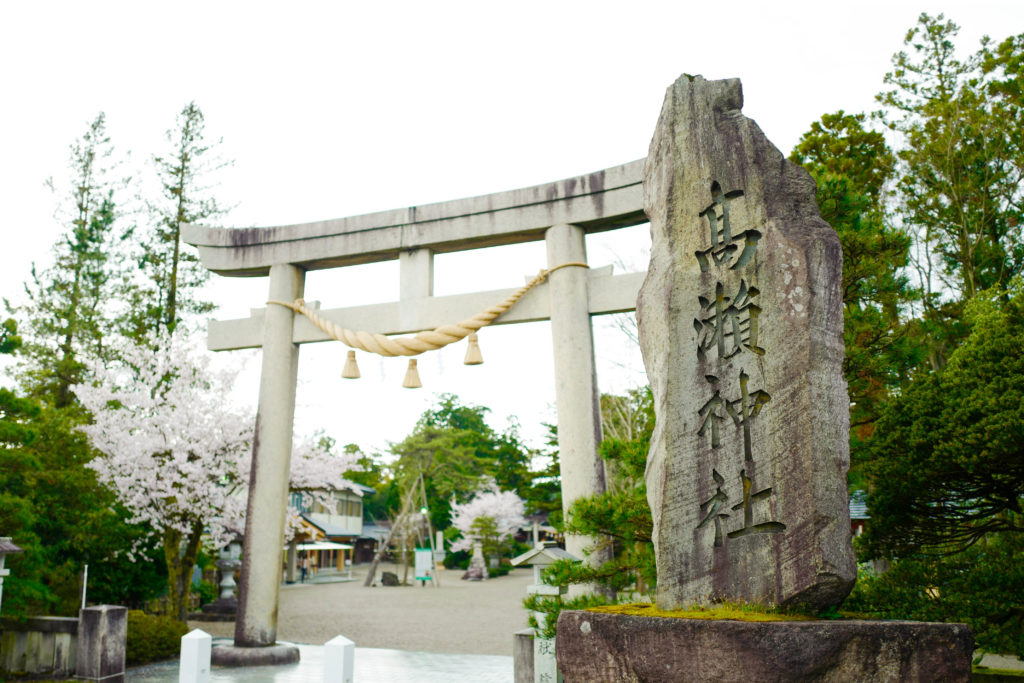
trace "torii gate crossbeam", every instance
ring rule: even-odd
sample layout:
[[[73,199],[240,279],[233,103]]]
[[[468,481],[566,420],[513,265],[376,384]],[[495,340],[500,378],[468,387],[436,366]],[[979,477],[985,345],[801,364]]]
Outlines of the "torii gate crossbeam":
[[[400,263],[400,300],[393,303],[320,311],[321,316],[352,328],[387,334],[414,332],[463,319],[504,298],[510,289],[442,297],[433,297],[433,254],[545,239],[549,269],[568,262],[586,262],[584,234],[645,223],[641,184],[643,159],[587,175],[538,186],[467,199],[307,224],[268,228],[226,229],[186,226],[182,239],[198,248],[203,264],[211,271],[229,277],[269,276],[269,299],[288,301],[303,297],[305,271],[397,259]],[[275,644],[277,611],[299,345],[328,339],[323,333],[285,307],[256,308],[248,319],[210,322],[208,345],[213,350],[263,347],[263,358],[235,639],[238,647],[263,647]],[[555,378],[563,510],[575,499],[603,491],[605,475],[596,449],[602,437],[590,315],[634,310],[644,272],[615,276],[607,269],[563,268],[551,274],[547,283],[534,289],[494,324],[550,319],[555,352]],[[569,537],[566,549],[579,556],[586,539]]]

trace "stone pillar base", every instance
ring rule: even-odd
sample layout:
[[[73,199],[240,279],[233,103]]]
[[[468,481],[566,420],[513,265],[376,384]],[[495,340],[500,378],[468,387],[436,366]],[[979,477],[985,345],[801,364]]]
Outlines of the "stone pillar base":
[[[216,666],[233,667],[242,667],[290,664],[300,662],[300,653],[298,647],[290,644],[276,643],[275,645],[262,647],[243,647],[227,644],[217,644],[212,648],[211,657],[211,663]]]
[[[614,681],[676,682],[683,681],[894,681],[970,681],[973,637],[967,625],[897,621],[826,620],[778,622],[749,622],[645,617],[582,611],[562,611],[558,620],[556,648],[558,667],[567,683]]]

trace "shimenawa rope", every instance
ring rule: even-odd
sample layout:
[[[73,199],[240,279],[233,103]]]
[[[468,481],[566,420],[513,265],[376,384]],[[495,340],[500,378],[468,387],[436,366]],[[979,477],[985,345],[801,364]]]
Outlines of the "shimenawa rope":
[[[534,287],[544,282],[552,272],[567,267],[578,267],[589,268],[588,264],[580,262],[567,262],[549,269],[542,270],[531,281],[501,302],[461,322],[441,326],[432,330],[420,332],[414,336],[396,337],[392,338],[382,334],[350,330],[323,318],[307,307],[301,298],[291,303],[271,299],[267,303],[286,307],[302,315],[331,338],[340,341],[350,347],[387,357],[404,356],[414,356],[449,345],[470,335],[490,324],[509,309]]]

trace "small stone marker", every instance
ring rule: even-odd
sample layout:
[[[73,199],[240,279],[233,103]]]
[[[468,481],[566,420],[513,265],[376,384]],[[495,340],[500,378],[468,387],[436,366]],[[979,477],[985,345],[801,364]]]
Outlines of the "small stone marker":
[[[181,647],[179,673],[179,683],[205,683],[210,680],[211,663],[212,639],[211,635],[199,629],[195,629],[181,637]]]
[[[119,680],[124,676],[126,659],[127,610],[124,606],[104,605],[85,607],[79,614],[78,636],[76,647],[76,678],[92,681],[111,680]]]
[[[354,653],[355,643],[343,636],[339,635],[325,643],[324,668],[324,683],[352,683],[354,679]]]
[[[641,347],[652,388],[657,421],[648,458],[647,482],[658,571],[657,606],[668,609],[722,599],[823,608],[840,602],[852,588],[856,573],[851,543],[846,482],[848,464],[848,398],[843,372],[842,254],[836,232],[819,217],[813,180],[803,169],[785,160],[753,121],[743,115],[740,80],[709,81],[684,75],[669,88],[644,168],[644,205],[652,226],[651,264],[637,304]]]
[[[526,587],[529,594],[552,596],[561,596],[567,592],[567,585],[555,586],[545,584],[542,578],[544,570],[559,560],[565,559],[578,563],[580,559],[553,544],[537,543],[534,548],[511,560],[513,566],[528,564],[532,565],[534,573],[534,583]],[[546,613],[538,612],[531,612],[538,624],[538,633],[533,636],[532,658],[530,667],[533,672],[533,683],[560,683],[563,679],[557,668],[556,651],[554,639],[540,637],[539,631],[545,628]]]

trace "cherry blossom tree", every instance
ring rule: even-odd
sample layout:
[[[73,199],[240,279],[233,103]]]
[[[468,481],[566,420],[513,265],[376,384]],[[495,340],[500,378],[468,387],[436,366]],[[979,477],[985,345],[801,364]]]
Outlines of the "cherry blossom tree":
[[[91,382],[73,387],[80,401],[93,414],[93,422],[82,428],[100,454],[89,463],[103,483],[112,488],[135,522],[150,529],[162,542],[168,573],[169,600],[173,616],[185,620],[193,569],[204,541],[210,549],[219,548],[243,530],[250,465],[254,416],[231,406],[228,397],[235,373],[212,369],[209,356],[198,353],[188,339],[178,334],[159,338],[155,350],[126,342],[117,352],[118,361],[94,363],[90,369]],[[354,455],[332,455],[322,441],[297,444],[293,458],[292,479],[294,490],[325,491],[348,487],[343,474],[354,465]],[[287,516],[294,522],[299,514],[293,510]]]
[[[495,544],[508,537],[525,524],[524,503],[514,492],[498,490],[496,485],[492,481],[464,504],[452,504],[452,525],[462,533],[463,537],[454,543],[451,549],[456,551],[472,548],[473,537],[482,531],[495,536]]]

